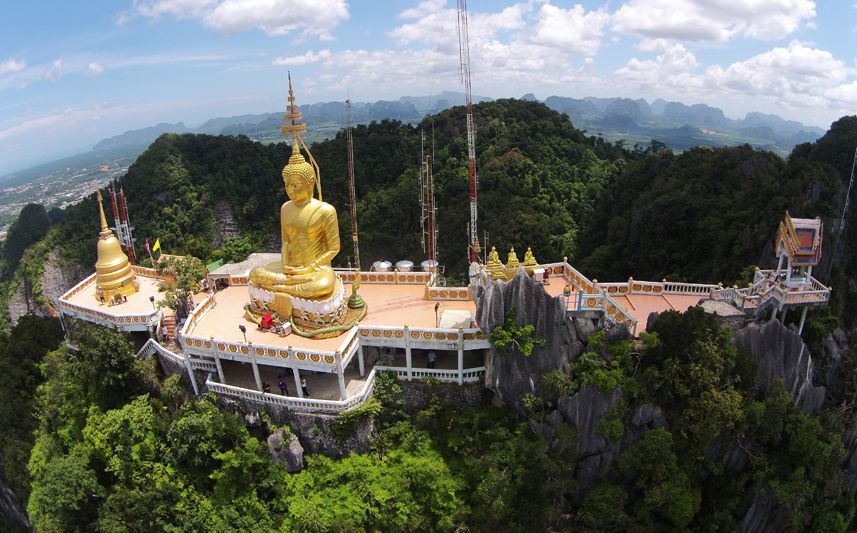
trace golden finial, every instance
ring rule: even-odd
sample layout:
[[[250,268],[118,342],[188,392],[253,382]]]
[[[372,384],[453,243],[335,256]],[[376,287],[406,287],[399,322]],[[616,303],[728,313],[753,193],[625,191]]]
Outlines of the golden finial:
[[[103,208],[102,199],[101,193],[99,189],[97,192],[97,198],[99,207],[99,211],[101,227],[101,232],[110,231],[108,226]]]
[[[295,103],[296,99],[294,95],[290,71],[288,75],[289,85],[289,92],[288,99],[289,103],[286,107],[287,111],[284,114],[284,120],[291,122],[284,124],[281,128],[281,133],[284,134],[292,133],[297,138],[299,134],[306,131],[306,124],[298,122],[302,116],[299,110],[299,106]]]
[[[294,164],[297,165],[308,163],[302,155],[300,151],[301,146],[306,152],[312,169],[306,168],[299,168],[300,173],[309,179],[309,171],[314,170],[312,178],[315,182],[319,200],[323,201],[322,191],[320,177],[320,170],[309,149],[302,139],[300,133],[308,131],[305,123],[298,122],[302,116],[298,106],[294,95],[290,71],[288,75],[289,85],[288,105],[286,107],[286,111],[283,116],[286,123],[280,128],[283,135],[293,134],[292,154],[289,160],[289,163],[283,171],[283,177],[286,178],[287,169]]]

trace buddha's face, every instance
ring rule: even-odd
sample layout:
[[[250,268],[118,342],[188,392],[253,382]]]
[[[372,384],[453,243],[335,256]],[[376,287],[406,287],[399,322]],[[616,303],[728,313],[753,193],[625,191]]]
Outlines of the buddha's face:
[[[313,181],[308,181],[299,176],[294,176],[289,178],[286,184],[286,191],[289,199],[299,204],[307,203],[312,198],[313,188]]]

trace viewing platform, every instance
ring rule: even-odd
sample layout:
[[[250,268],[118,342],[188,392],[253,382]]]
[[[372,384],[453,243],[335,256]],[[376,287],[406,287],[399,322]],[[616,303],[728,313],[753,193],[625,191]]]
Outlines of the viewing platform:
[[[138,291],[127,297],[127,301],[110,305],[108,301],[102,301],[98,298],[96,286],[96,273],[92,274],[59,297],[56,303],[61,314],[73,318],[80,319],[110,328],[128,332],[139,331],[147,331],[154,332],[163,314],[153,303],[161,298],[159,289],[165,280],[155,269],[132,266],[139,287]]]

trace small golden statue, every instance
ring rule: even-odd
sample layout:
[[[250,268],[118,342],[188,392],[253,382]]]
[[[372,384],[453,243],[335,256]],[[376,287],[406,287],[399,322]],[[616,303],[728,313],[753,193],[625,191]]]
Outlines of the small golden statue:
[[[507,269],[512,270],[513,272],[517,270],[520,265],[520,263],[515,252],[514,247],[512,247],[508,255],[507,266],[506,264]]]
[[[524,267],[533,267],[538,265],[536,260],[530,247],[528,247],[525,254],[524,263],[523,262]]]
[[[488,255],[488,259],[486,269],[491,278],[495,280],[506,280],[506,275],[505,268],[499,257],[496,247],[492,247]]]

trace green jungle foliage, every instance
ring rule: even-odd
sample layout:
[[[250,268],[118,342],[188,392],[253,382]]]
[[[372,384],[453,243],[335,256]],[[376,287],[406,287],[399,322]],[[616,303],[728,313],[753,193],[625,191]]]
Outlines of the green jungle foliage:
[[[761,491],[779,504],[787,531],[844,531],[853,518],[856,505],[839,467],[845,455],[841,439],[842,421],[826,414],[814,418],[799,411],[781,385],[763,399],[752,392],[753,367],[746,354],[736,350],[715,320],[698,309],[683,314],[663,313],[636,359],[627,341],[607,345],[596,338],[592,352],[578,360],[559,393],[548,391],[541,399],[546,414],[557,400],[582,387],[621,387],[626,396],[599,425],[601,435],[619,443],[639,405],[654,401],[665,410],[667,425],[647,431],[617,459],[604,480],[581,498],[573,474],[586,457],[576,457],[576,431],[564,423],[556,427],[551,445],[510,410],[491,407],[473,409],[435,395],[424,410],[409,412],[401,407],[401,386],[392,374],[379,375],[372,404],[337,425],[350,426],[360,418],[373,417],[377,434],[370,452],[335,460],[320,455],[306,456],[307,468],[293,475],[271,462],[265,442],[250,434],[240,417],[220,409],[213,394],[188,401],[177,377],[161,378],[151,361],[137,361],[125,336],[102,328],[84,327],[75,336],[76,351],[64,346],[49,353],[41,364],[44,381],[36,387],[35,442],[29,462],[30,484],[28,512],[37,531],[452,531],[542,531],[548,529],[600,531],[736,530],[755,492]],[[746,467],[738,470],[718,457],[740,447],[750,456]],[[20,324],[18,334],[43,324]],[[35,345],[31,349],[42,354],[46,345]],[[593,362],[609,354],[609,364]]]

